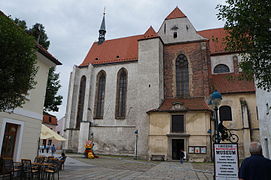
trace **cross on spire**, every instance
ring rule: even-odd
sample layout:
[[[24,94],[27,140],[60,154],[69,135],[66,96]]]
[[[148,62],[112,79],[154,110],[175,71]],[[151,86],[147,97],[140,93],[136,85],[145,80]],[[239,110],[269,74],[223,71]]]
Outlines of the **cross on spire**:
[[[103,17],[99,32],[99,34],[98,43],[101,44],[105,41],[106,28],[105,27],[105,6],[104,8]]]

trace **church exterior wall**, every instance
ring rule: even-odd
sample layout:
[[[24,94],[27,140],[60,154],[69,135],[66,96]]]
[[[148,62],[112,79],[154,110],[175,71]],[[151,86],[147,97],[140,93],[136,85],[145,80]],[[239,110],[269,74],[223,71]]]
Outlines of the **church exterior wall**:
[[[177,18],[175,19],[171,19],[164,21],[160,28],[158,33],[159,35],[162,39],[165,44],[175,43],[184,42],[188,42],[202,40],[207,40],[201,36],[198,34],[197,34],[195,29],[191,23],[188,18]],[[174,33],[177,33],[177,37],[174,38]]]
[[[138,102],[137,121],[137,127],[139,131],[138,138],[138,152],[139,156],[143,158],[147,158],[148,153],[148,142],[149,122],[149,118],[146,112],[152,109],[158,108],[160,105],[164,97],[163,91],[160,90],[164,85],[160,83],[163,81],[163,72],[161,67],[163,66],[163,48],[161,40],[158,38],[153,38],[155,39],[150,39],[139,41],[138,45],[138,53],[139,57],[138,66],[138,78],[136,84],[138,85],[137,104]]]
[[[224,55],[211,56],[211,64],[212,74],[216,74],[214,73],[214,69],[217,65],[222,64],[224,64],[228,66],[230,71],[230,73],[231,73],[240,71],[238,67],[236,67],[234,66],[236,66],[234,62],[234,56],[238,57],[237,58],[237,60],[238,62],[236,63],[239,63],[241,58],[239,54],[226,54]],[[237,68],[239,70],[237,71],[236,68]]]
[[[104,65],[95,66],[93,70],[93,81],[91,89],[91,94],[89,100],[89,106],[91,110],[90,114],[92,123],[90,130],[90,133],[93,133],[93,138],[95,145],[95,151],[106,154],[116,154],[117,151],[120,154],[133,154],[135,141],[134,134],[136,123],[136,114],[137,104],[135,103],[137,98],[137,84],[133,82],[135,82],[137,78],[137,62],[132,62],[134,63],[115,64],[103,66]],[[117,73],[121,68],[125,68],[127,70],[128,74],[127,98],[126,105],[126,115],[125,119],[116,119],[115,116],[116,91],[117,83]],[[104,112],[103,119],[94,119],[94,109],[96,90],[96,80],[97,74],[102,70],[106,72],[106,80],[105,95]]]
[[[66,148],[78,152],[83,152],[85,142],[90,138],[94,139],[95,145],[95,151],[107,154],[114,154],[117,150],[121,155],[122,153],[129,154],[133,154],[134,150],[135,139],[134,135],[137,113],[136,115],[137,104],[135,103],[137,98],[137,83],[133,83],[137,81],[137,62],[133,62],[131,63],[93,66],[91,65],[87,68],[75,68],[73,72],[75,74],[70,90],[71,107],[66,107],[70,109],[70,121],[66,126],[66,136],[68,136],[69,142]],[[117,73],[121,68],[125,68],[128,73],[127,102],[126,105],[126,119],[115,119],[116,86],[117,82]],[[105,95],[104,114],[103,119],[94,119],[94,110],[96,86],[96,80],[97,74],[103,69],[106,73],[106,84]],[[81,76],[86,75],[86,86],[84,106],[83,117],[83,121],[80,126],[80,130],[75,128],[77,111],[79,92]],[[89,129],[89,122],[91,122],[91,126]],[[93,137],[90,135],[93,134]]]
[[[248,94],[242,93],[244,94],[222,94],[223,96],[220,107],[224,105],[230,106],[232,111],[232,121],[224,121],[224,123],[223,123],[226,128],[230,129],[232,133],[237,134],[239,138],[238,144],[239,148],[239,158],[243,159],[243,158],[248,156],[250,155],[249,150],[249,148],[250,142],[255,141],[259,141],[259,128],[257,116],[256,111],[256,99],[255,94],[251,93],[252,94],[246,93]],[[247,110],[243,108],[247,105]],[[246,104],[245,106],[243,105]]]
[[[183,54],[187,57],[189,69],[189,88],[191,97],[200,97],[209,95],[209,89],[208,68],[211,64],[207,55],[207,51],[206,42],[194,42],[192,43],[184,43],[180,44],[168,45],[164,47],[164,71],[165,93],[165,98],[172,97],[176,97],[176,88],[175,71],[176,67],[175,65],[176,59],[178,55]]]
[[[211,148],[210,135],[208,132],[209,129],[211,129],[210,117],[210,113],[208,112],[194,111],[196,112],[177,112],[173,113],[165,112],[153,112],[149,114],[150,118],[149,143],[149,155],[150,159],[154,155],[163,155],[168,160],[172,160],[172,139],[184,139],[184,151],[186,152],[187,156],[186,156],[189,161],[211,161]],[[184,115],[185,119],[184,123],[185,129],[184,133],[171,133],[171,125],[172,127],[171,119],[172,115]],[[206,152],[199,154],[189,152],[189,147],[205,147]]]

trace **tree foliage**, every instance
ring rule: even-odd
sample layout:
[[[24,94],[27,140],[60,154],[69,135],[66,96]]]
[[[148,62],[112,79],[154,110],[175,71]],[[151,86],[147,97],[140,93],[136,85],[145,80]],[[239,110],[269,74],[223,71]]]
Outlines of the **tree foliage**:
[[[14,19],[15,24],[16,24],[21,28],[26,31],[29,35],[33,36],[37,42],[41,45],[47,50],[48,50],[50,44],[50,40],[49,42],[48,37],[45,31],[45,28],[42,24],[38,23],[37,23],[30,28],[28,29],[24,20],[21,20],[17,18]]]
[[[26,95],[29,90],[34,88],[36,83],[34,79],[37,71],[36,62],[36,54],[35,43],[34,38],[30,36],[22,29],[17,27],[16,24],[7,17],[3,15],[0,15],[0,88],[0,111],[12,110],[23,105],[26,100]]]
[[[30,35],[34,36],[36,40],[37,40],[39,44],[43,46],[46,50],[48,50],[50,43],[50,41],[49,41],[46,33],[45,30],[44,26],[42,24],[36,23],[36,24],[31,27],[33,28],[31,28],[27,31]]]
[[[49,71],[47,85],[46,94],[45,98],[44,111],[58,111],[58,106],[62,104],[62,101],[63,97],[59,95],[57,95],[57,93],[60,87],[61,87],[59,78],[59,74],[57,73],[55,73],[55,67],[51,67]]]
[[[252,79],[254,77],[256,78],[258,87],[269,91],[271,90],[271,5],[270,0],[226,0],[226,5],[218,5],[217,8],[220,11],[217,15],[219,20],[226,20],[224,28],[228,31],[228,35],[226,39],[227,50],[234,52],[239,52],[242,56],[242,62],[239,64],[246,78]]]
[[[47,84],[45,100],[44,105],[44,111],[57,111],[59,110],[58,106],[62,104],[62,101],[63,97],[59,95],[57,95],[57,93],[61,86],[60,83],[59,78],[59,74],[55,72],[55,67],[51,67],[49,70]],[[15,23],[30,35],[34,37],[37,42],[44,48],[47,50],[49,48],[50,42],[47,35],[45,31],[45,27],[41,24],[37,23],[30,28],[28,29],[24,20],[21,20],[16,18],[14,21]]]

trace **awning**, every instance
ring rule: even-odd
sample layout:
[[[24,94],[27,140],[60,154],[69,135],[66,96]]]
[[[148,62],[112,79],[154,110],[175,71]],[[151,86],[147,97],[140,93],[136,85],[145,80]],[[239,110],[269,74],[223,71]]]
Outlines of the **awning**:
[[[46,126],[42,124],[41,128],[40,139],[53,139],[59,141],[66,141],[66,139],[61,136]]]

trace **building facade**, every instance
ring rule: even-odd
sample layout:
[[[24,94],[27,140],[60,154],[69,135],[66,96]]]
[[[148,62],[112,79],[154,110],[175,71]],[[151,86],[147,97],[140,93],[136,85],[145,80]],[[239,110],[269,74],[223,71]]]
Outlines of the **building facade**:
[[[28,101],[24,104],[22,108],[17,108],[12,112],[0,112],[0,152],[2,157],[13,158],[14,161],[19,161],[23,158],[26,159],[30,159],[34,160],[38,150],[42,119],[43,119],[43,108],[45,97],[49,68],[57,65],[61,65],[61,63],[44,49],[39,45],[37,45],[37,62],[38,70],[35,79],[37,83],[34,89],[30,90],[27,97]]]
[[[140,157],[152,159],[158,157],[165,159],[179,159],[180,148],[184,150],[189,161],[206,161],[211,159],[212,141],[212,134],[214,129],[213,112],[207,104],[207,100],[212,91],[216,89],[222,93],[223,97],[220,113],[222,117],[231,117],[226,120],[226,126],[239,136],[239,144],[242,157],[247,153],[245,149],[251,140],[258,138],[258,124],[256,116],[255,88],[253,82],[227,78],[239,76],[238,59],[238,54],[226,52],[222,42],[226,34],[223,28],[197,31],[183,12],[177,6],[165,19],[157,33],[151,26],[143,35],[133,36],[109,40],[105,40],[105,19],[103,18],[98,42],[94,42],[82,64],[74,67],[70,77],[69,92],[66,113],[65,136],[68,140],[65,145],[66,149],[78,152],[83,152],[85,142],[91,138],[95,144],[95,153],[132,155],[136,152]]]
[[[262,89],[258,88],[257,88],[256,92],[257,106],[258,114],[260,129],[261,145],[262,143],[263,152],[264,156],[270,159],[271,157],[271,124],[270,126],[271,118],[271,105],[271,99],[270,92],[268,92]]]

